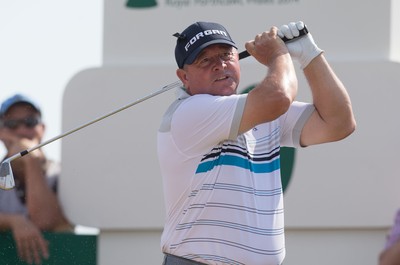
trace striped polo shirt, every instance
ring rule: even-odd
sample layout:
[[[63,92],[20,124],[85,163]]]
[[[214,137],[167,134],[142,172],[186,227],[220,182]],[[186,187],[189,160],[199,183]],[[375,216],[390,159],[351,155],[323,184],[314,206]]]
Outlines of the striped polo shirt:
[[[274,265],[281,264],[285,255],[283,198],[280,173],[280,146],[299,146],[300,131],[314,108],[311,104],[294,102],[287,113],[276,120],[259,125],[243,134],[237,134],[247,95],[218,96],[204,95],[189,96],[183,90],[178,98],[165,113],[158,134],[158,153],[164,188],[164,194],[167,216],[161,240],[162,251],[168,253],[208,264],[253,264]]]

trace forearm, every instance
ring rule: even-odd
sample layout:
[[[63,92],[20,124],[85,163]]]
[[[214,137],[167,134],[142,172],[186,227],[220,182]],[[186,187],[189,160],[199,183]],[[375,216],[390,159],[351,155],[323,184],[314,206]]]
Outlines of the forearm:
[[[277,28],[272,26],[271,31],[258,34],[253,41],[247,42],[245,46],[248,52],[259,62],[267,67],[267,72],[265,77],[261,81],[249,94],[246,103],[246,110],[249,105],[250,117],[257,117],[257,123],[267,122],[275,119],[287,111],[287,110],[297,94],[297,79],[292,59],[286,46],[282,40],[277,35]]]
[[[26,204],[30,218],[40,229],[51,230],[61,222],[65,222],[65,219],[60,206],[56,195],[48,185],[44,173],[42,164],[39,158],[32,156],[25,161],[26,170],[27,174],[25,179],[26,183]]]
[[[288,108],[295,98],[297,94],[297,79],[293,64],[289,54],[284,54],[275,59],[268,67],[268,73],[264,79],[254,91],[259,93],[260,100],[264,101],[260,107],[261,110],[273,106],[271,109],[277,111],[276,117],[272,118],[274,119],[286,112]],[[269,110],[264,112],[270,113],[274,111]]]
[[[12,224],[13,224],[15,219],[18,218],[25,218],[21,215],[4,213],[0,213],[0,231],[4,231],[11,230],[12,228]]]
[[[0,213],[0,231],[4,231],[12,229],[11,228],[11,226],[13,215],[4,213]]]
[[[267,85],[267,86],[272,84],[272,86],[277,85],[278,91],[284,95],[284,96],[290,100],[291,104],[297,95],[297,91],[298,83],[296,73],[294,67],[293,62],[289,54],[284,54],[286,55],[282,55],[280,59],[274,61],[274,64],[269,66],[268,74],[265,80]]]
[[[291,58],[290,58],[289,54],[282,54],[268,65],[268,72],[265,78],[252,90],[248,94],[244,111],[239,129],[239,133],[242,133],[261,123],[268,122],[277,118],[286,112],[293,101],[297,93],[297,79]]]
[[[352,110],[350,98],[343,84],[336,75],[326,60],[323,54],[321,54],[314,58],[308,66],[304,68],[304,72],[312,92],[313,100],[316,110],[321,119],[326,125],[328,136],[330,141],[334,141],[339,140],[349,135],[355,128],[355,121]]]

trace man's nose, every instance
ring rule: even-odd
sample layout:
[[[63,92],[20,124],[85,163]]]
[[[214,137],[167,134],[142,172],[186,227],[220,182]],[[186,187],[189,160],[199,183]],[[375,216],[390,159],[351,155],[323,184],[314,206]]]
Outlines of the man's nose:
[[[222,66],[226,65],[226,61],[223,59],[221,55],[217,55],[212,58],[212,64],[215,66],[213,67],[218,66]]]

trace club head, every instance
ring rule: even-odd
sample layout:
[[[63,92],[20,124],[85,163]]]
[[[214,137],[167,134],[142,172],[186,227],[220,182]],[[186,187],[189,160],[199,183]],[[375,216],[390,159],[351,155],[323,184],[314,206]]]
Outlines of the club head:
[[[10,161],[7,159],[3,161],[0,166],[0,189],[7,190],[11,189],[15,187],[15,184],[11,166]]]

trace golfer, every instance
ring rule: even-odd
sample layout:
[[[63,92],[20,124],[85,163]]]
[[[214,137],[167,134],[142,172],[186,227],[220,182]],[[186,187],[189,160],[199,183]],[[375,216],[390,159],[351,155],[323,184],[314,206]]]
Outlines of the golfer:
[[[283,197],[280,170],[280,146],[303,147],[341,140],[351,134],[355,129],[356,125],[349,96],[344,86],[331,68],[310,33],[285,45],[281,38],[293,39],[305,27],[303,22],[290,23],[279,28],[274,27],[257,35],[245,44],[246,49],[265,69],[266,74],[258,79],[258,85],[247,94],[238,94],[237,90],[240,80],[240,71],[237,47],[226,29],[221,24],[210,22],[195,22],[176,36],[175,56],[178,67],[176,73],[183,84],[178,96],[165,113],[158,132],[158,153],[163,182],[167,216],[161,242],[162,250],[165,254],[164,264],[230,264],[273,265],[282,264],[285,256]],[[295,101],[298,84],[293,61],[300,65],[311,89],[312,103]]]

